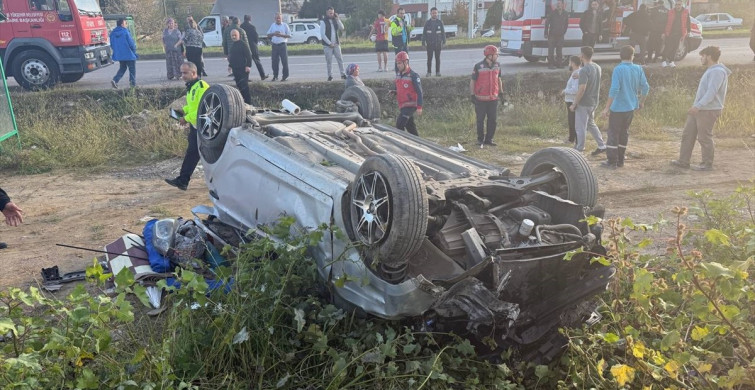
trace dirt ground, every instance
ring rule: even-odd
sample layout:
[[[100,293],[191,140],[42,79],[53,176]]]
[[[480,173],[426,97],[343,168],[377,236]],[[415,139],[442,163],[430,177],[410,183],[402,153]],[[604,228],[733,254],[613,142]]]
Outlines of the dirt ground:
[[[25,223],[17,228],[0,226],[0,241],[8,242],[8,248],[0,251],[0,287],[36,285],[41,282],[40,269],[58,265],[61,273],[82,270],[91,264],[97,253],[55,246],[59,243],[95,249],[100,249],[125,233],[123,229],[141,233],[144,221],[152,217],[190,216],[192,206],[210,203],[202,175],[199,171],[185,193],[163,183],[163,178],[176,176],[180,165],[180,158],[146,166],[111,170],[100,174],[71,173],[62,171],[26,176],[6,176],[2,178],[2,186],[25,212]],[[588,157],[599,184],[599,202],[607,208],[606,216],[631,217],[635,222],[652,223],[662,214],[668,217],[673,206],[689,204],[688,190],[710,189],[721,195],[729,194],[741,183],[755,178],[755,153],[752,148],[755,137],[740,140],[724,139],[717,148],[715,171],[697,172],[672,168],[667,162],[677,156],[678,142],[654,142],[630,140],[629,157],[624,168],[617,170],[607,170],[598,166],[604,157]],[[518,172],[527,156],[501,156],[494,162]],[[695,149],[693,160],[699,159],[699,150]],[[668,129],[677,134],[681,129]]]

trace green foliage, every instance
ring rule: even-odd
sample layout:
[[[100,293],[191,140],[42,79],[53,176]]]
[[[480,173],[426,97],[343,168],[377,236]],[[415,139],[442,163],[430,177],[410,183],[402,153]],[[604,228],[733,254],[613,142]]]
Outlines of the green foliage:
[[[570,339],[568,351],[562,360],[561,370],[571,374],[572,386],[606,388],[626,386],[633,388],[662,388],[737,389],[751,388],[755,383],[755,315],[752,304],[755,297],[751,272],[755,261],[755,238],[753,208],[755,185],[750,183],[739,188],[734,194],[723,199],[714,199],[708,191],[694,194],[699,206],[692,208],[696,222],[689,227],[683,222],[690,210],[679,207],[674,208],[676,234],[670,239],[666,256],[655,256],[642,253],[636,245],[631,244],[630,236],[661,228],[661,224],[650,226],[635,225],[631,220],[612,219],[608,221],[608,257],[618,269],[615,281],[603,297],[607,305],[603,313],[604,319],[596,330],[565,330]]]

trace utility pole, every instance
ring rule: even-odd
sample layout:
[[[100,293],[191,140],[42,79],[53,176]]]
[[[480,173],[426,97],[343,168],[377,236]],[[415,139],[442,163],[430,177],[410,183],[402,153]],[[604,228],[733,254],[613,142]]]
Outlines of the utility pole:
[[[474,13],[476,10],[476,0],[469,0],[468,11],[468,25],[467,29],[468,33],[468,38],[470,39],[474,38]]]

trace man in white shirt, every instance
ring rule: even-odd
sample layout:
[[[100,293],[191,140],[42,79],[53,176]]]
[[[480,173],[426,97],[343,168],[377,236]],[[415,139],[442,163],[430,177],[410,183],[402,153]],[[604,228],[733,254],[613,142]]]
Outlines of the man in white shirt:
[[[275,17],[275,21],[270,27],[267,32],[267,36],[271,40],[272,46],[272,59],[273,79],[270,81],[275,81],[278,79],[279,69],[279,60],[282,65],[282,76],[281,81],[286,81],[289,75],[289,72],[287,56],[287,41],[291,36],[291,32],[289,27],[286,23],[282,23],[282,17],[281,13],[276,13]]]

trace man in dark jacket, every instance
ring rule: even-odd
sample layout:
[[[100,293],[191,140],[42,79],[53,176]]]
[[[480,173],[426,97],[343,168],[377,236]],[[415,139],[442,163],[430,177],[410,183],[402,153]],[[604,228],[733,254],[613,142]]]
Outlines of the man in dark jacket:
[[[251,23],[252,15],[244,15],[244,22],[240,26],[244,31],[247,37],[247,40],[250,51],[251,52],[252,60],[255,64],[260,76],[261,80],[264,80],[269,76],[264,73],[264,70],[259,57],[258,47],[259,37],[255,26]]]
[[[248,81],[249,72],[251,71],[252,56],[247,42],[241,39],[239,29],[231,29],[230,34],[232,42],[228,56],[229,67],[234,77],[234,80],[246,104],[251,104],[251,98]]]
[[[436,7],[432,7],[430,11],[431,14],[431,18],[427,20],[423,28],[422,41],[422,45],[426,47],[427,55],[427,77],[431,77],[431,70],[433,55],[435,56],[436,66],[435,65],[436,76],[440,77],[440,57],[442,46],[444,46],[446,42],[445,31],[443,23],[438,17],[438,11]]]
[[[135,78],[135,64],[138,57],[136,53],[136,45],[127,28],[125,19],[117,19],[117,27],[112,30],[110,34],[110,43],[112,50],[112,59],[119,62],[119,69],[111,81],[111,87],[118,89],[117,85],[119,81],[125,73],[127,68],[129,71],[129,80],[131,87],[135,87],[136,83]]]
[[[635,45],[639,46],[639,54],[633,59],[640,64],[645,64],[645,59],[647,47],[647,43],[651,25],[650,15],[646,5],[642,3],[638,10],[627,16],[624,20],[625,25],[629,30],[630,41],[633,46]]]
[[[548,40],[548,61],[550,70],[563,66],[562,51],[564,39],[568,26],[568,21],[569,17],[567,12],[565,12],[563,0],[559,0],[556,4],[556,9],[551,11],[548,15],[545,24],[544,32],[545,36]],[[554,49],[556,56],[554,59]]]
[[[594,0],[590,3],[590,8],[584,12],[580,19],[580,28],[582,32],[582,42],[583,46],[588,46],[593,47],[598,40],[601,27],[601,14],[599,11],[599,5],[598,1]]]
[[[650,18],[650,29],[648,39],[647,58],[649,62],[654,62],[658,58],[662,56],[663,36],[667,19],[668,11],[664,6],[662,0],[656,0],[655,6],[651,8],[649,12]]]
[[[5,223],[10,226],[17,226],[23,222],[23,218],[22,216],[23,210],[21,209],[12,202],[6,192],[0,188],[0,210],[5,218]],[[4,249],[8,246],[4,242],[0,242],[0,249]]]

